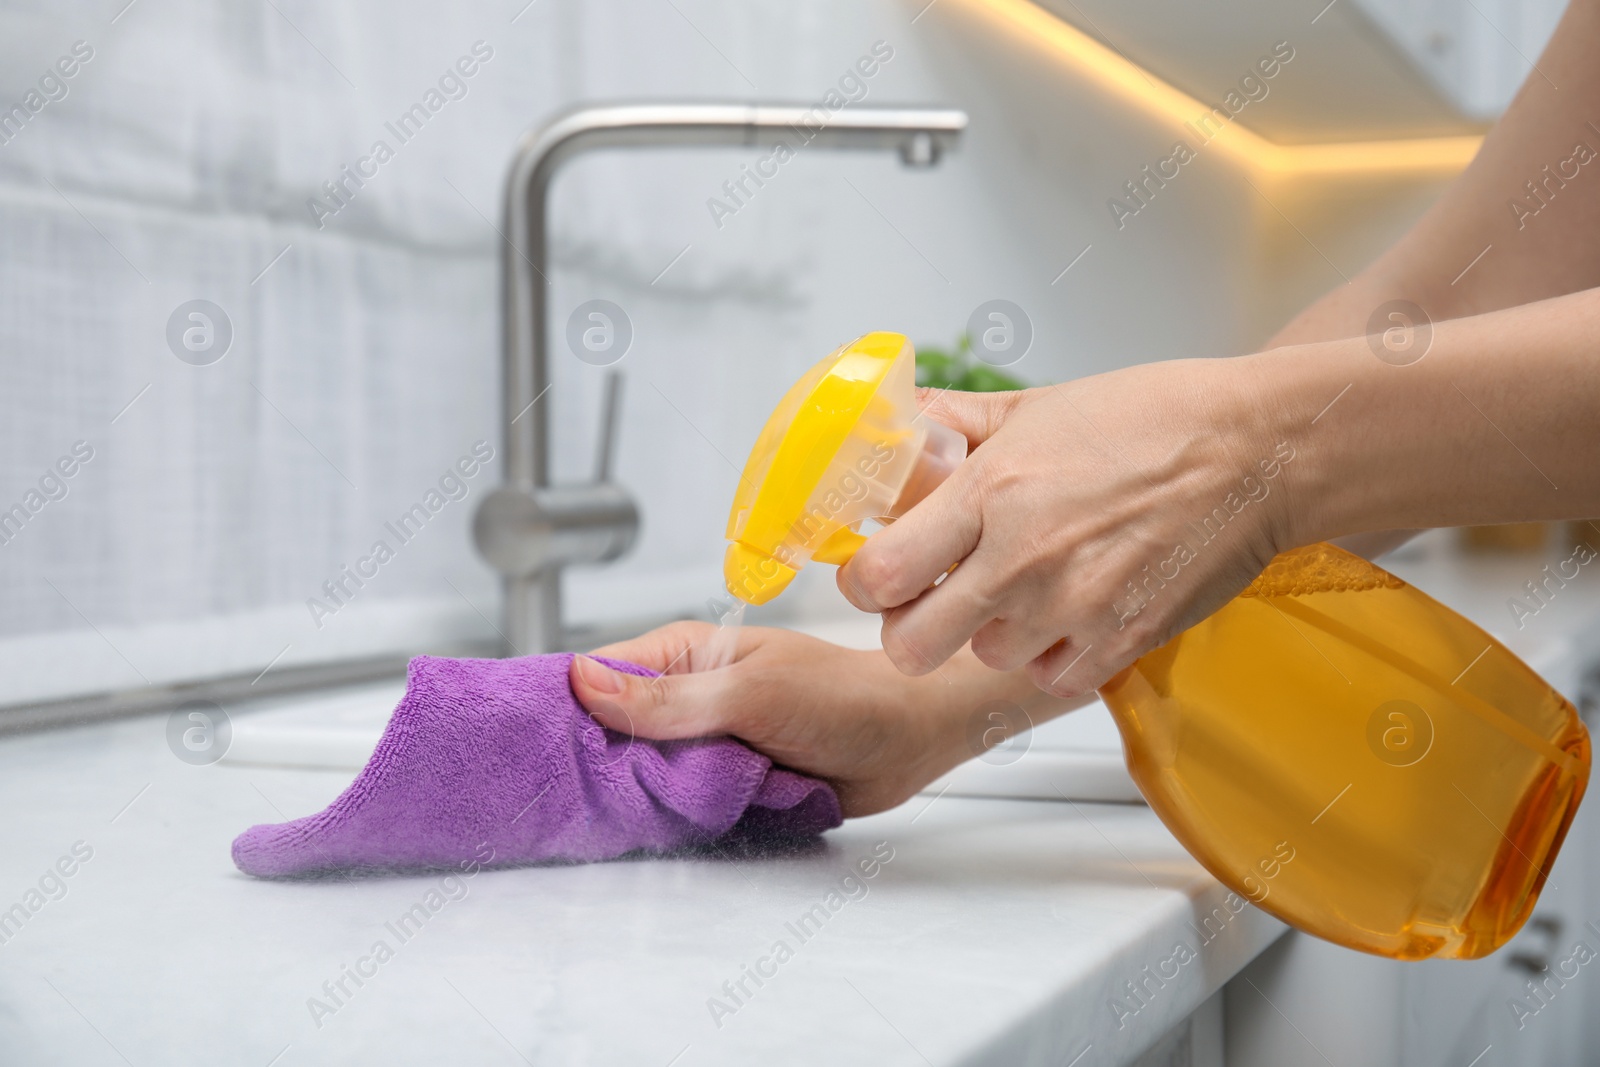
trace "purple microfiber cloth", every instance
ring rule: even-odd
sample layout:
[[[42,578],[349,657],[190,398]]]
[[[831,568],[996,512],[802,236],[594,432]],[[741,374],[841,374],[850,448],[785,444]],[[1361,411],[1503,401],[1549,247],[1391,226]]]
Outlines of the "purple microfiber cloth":
[[[233,859],[246,874],[274,877],[369,868],[403,869],[600,861],[634,853],[658,854],[729,840],[751,843],[811,838],[841,823],[839,802],[829,785],[784,769],[734,739],[720,738],[665,742],[631,738],[600,726],[578,703],[567,680],[571,654],[498,659],[413,658],[409,664],[408,685],[370,761],[348,788],[324,812],[282,824],[253,826],[233,842]],[[654,672],[627,662],[602,660],[616,670],[652,678]]]

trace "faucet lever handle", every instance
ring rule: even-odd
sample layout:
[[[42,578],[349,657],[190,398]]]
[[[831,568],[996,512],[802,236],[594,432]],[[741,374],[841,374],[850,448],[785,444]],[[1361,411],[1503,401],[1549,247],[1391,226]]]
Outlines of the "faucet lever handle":
[[[621,399],[623,376],[619,370],[610,370],[607,375],[605,386],[605,394],[602,405],[600,434],[596,459],[595,478],[596,483],[608,483],[611,478],[620,427]]]

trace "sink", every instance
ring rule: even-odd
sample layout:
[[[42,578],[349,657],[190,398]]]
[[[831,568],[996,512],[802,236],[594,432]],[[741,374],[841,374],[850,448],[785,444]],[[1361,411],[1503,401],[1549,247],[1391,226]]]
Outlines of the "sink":
[[[928,786],[926,794],[1080,801],[1143,802],[1126,771],[1120,737],[1105,706],[1098,701],[1020,735],[1011,744],[966,763]],[[314,693],[277,702],[270,711],[234,716],[230,748],[221,761],[223,766],[292,768],[355,772],[365,766],[406,686],[396,680]],[[877,619],[864,617],[792,626],[796,630],[849,648],[879,648]]]
[[[393,681],[321,692],[276,701],[271,711],[235,716],[232,721],[232,740],[220,763],[224,765],[276,767],[357,771],[366,765],[394,708],[405,692],[404,681]]]
[[[1012,743],[971,760],[927,786],[924,794],[1025,799],[1144,803],[1126,768],[1120,735],[1105,704],[1098,701],[1040,725],[1014,739]],[[792,627],[841,646],[862,649],[880,648],[878,618],[866,615]]]
[[[1127,770],[1119,733],[1106,706],[1099,700],[1039,726],[1003,745],[965,763],[928,786],[924,793],[977,797],[1109,802],[1144,803]]]

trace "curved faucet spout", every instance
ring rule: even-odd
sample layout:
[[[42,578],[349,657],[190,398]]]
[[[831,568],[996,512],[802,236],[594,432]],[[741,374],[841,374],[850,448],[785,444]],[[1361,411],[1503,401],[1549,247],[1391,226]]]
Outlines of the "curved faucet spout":
[[[549,491],[549,421],[537,402],[549,385],[548,337],[549,297],[547,196],[554,177],[564,163],[580,153],[603,148],[751,146],[786,144],[795,152],[805,147],[898,151],[907,166],[930,166],[956,145],[968,122],[964,111],[928,108],[848,108],[829,114],[813,106],[698,103],[635,103],[579,108],[523,136],[512,159],[504,192],[505,247],[502,256],[504,488],[498,492],[530,498],[514,508],[504,498],[496,509],[481,508],[475,523],[478,543],[502,546],[490,561],[516,556],[521,561],[514,574],[497,562],[506,582],[504,635],[514,655],[557,650],[561,642],[560,568],[573,560],[553,552],[530,572],[528,552],[507,553],[503,547],[523,534],[506,527],[507,515],[536,513],[538,499]],[[617,549],[599,559],[615,558],[633,539],[613,529],[595,531]],[[626,508],[606,511],[613,525],[626,520]],[[584,531],[578,528],[566,542],[546,539],[549,544],[580,542]],[[594,486],[610,499],[620,492],[617,486]],[[562,487],[567,495],[583,487]]]

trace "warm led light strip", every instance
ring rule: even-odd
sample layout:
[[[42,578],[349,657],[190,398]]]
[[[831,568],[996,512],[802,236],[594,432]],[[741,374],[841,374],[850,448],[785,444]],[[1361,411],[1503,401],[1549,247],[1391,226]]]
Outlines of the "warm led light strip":
[[[1464,168],[1478,151],[1482,137],[1466,136],[1293,145],[1275,144],[1233,121],[1218,130],[1205,144],[1215,145],[1256,170],[1275,175],[1350,174],[1413,171],[1453,172]],[[971,7],[982,8],[1035,44],[1052,50],[1082,72],[1153,113],[1180,126],[1210,114],[1212,108],[1150,73],[1029,0],[956,0]]]

